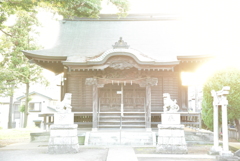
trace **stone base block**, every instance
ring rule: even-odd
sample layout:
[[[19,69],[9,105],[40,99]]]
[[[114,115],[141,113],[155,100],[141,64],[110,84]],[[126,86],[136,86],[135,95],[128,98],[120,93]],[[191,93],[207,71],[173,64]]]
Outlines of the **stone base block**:
[[[76,124],[54,124],[50,126],[50,130],[52,131],[53,130],[77,130],[78,125]]]
[[[55,124],[50,126],[50,135],[48,149],[48,153],[53,154],[73,153],[77,153],[79,150],[79,146],[77,132],[77,124],[62,124],[64,125],[59,124]]]
[[[79,151],[79,145],[77,144],[72,144],[70,145],[49,145],[48,148],[48,153],[51,154],[56,154],[71,153],[78,153]]]
[[[238,157],[234,156],[217,156],[216,159],[217,157],[217,161],[238,161]]]
[[[49,140],[49,145],[65,145],[78,144],[78,137],[76,136],[69,136],[71,137],[67,136],[54,137],[56,136],[52,137],[50,137]]]
[[[156,148],[156,152],[158,153],[167,154],[186,154],[188,153],[187,146],[185,138],[184,129],[184,125],[160,125],[159,123],[158,128],[158,143]]]
[[[85,145],[102,145],[100,146],[109,145],[128,145],[137,146],[152,145],[150,146],[156,145],[156,134],[153,132],[132,132],[128,131],[120,132],[109,132],[99,131],[97,132],[91,132],[87,133],[85,140]]]
[[[219,155],[222,150],[223,149],[219,146],[215,147],[216,146],[213,146],[208,153],[210,155]]]
[[[165,144],[160,144],[162,145],[157,145],[156,151],[157,153],[166,154],[187,154],[188,152],[187,146],[185,145],[175,145],[177,144],[173,145]]]

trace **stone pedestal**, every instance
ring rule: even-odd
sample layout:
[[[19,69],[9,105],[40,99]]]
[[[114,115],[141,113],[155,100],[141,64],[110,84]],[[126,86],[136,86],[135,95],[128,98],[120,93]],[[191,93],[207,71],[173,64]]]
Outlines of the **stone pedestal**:
[[[165,114],[161,114],[161,117],[162,125],[180,125],[180,114],[176,113],[163,113]]]
[[[56,113],[54,116],[54,124],[50,126],[50,135],[48,147],[48,153],[53,154],[73,153],[77,153],[79,150],[78,138],[77,133],[77,129],[78,125],[77,124],[73,124],[73,117],[74,117],[73,113]]]
[[[213,146],[208,153],[210,155],[219,155],[219,154],[222,150],[223,149],[219,146]]]
[[[69,124],[74,124],[74,114],[72,113],[58,112],[59,113],[54,113],[54,124],[62,124],[60,125]]]
[[[156,148],[156,152],[164,154],[186,154],[188,153],[184,130],[184,125],[180,125],[180,115],[178,114],[162,114],[162,123],[165,123],[163,124],[159,124],[158,127],[158,143]]]

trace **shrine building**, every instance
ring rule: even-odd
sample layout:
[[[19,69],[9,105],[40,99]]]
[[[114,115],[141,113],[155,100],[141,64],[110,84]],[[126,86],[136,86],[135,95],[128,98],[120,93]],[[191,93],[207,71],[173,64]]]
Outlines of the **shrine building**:
[[[179,112],[184,114],[188,112],[188,87],[182,85],[181,76],[181,72],[189,72],[193,71],[203,63],[209,60],[212,56],[208,54],[184,53],[184,49],[188,46],[182,47],[181,37],[177,33],[181,32],[181,28],[176,29],[177,20],[167,18],[157,14],[153,15],[144,14],[146,15],[128,15],[127,17],[121,18],[115,15],[100,15],[98,19],[90,18],[76,18],[71,20],[67,19],[59,22],[60,29],[57,40],[52,48],[48,49],[29,51],[23,51],[24,55],[32,62],[57,74],[64,73],[64,81],[61,88],[62,99],[65,93],[72,93],[72,110],[75,114],[75,122],[81,127],[89,126],[94,130],[102,128],[144,128],[148,130],[155,127],[160,121],[160,115],[163,111],[163,93],[169,93],[172,99],[177,101],[180,108]]]

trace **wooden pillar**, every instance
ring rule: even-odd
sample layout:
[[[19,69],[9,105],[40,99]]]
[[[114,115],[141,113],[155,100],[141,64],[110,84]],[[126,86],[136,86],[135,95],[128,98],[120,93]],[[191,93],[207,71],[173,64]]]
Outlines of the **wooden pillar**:
[[[146,105],[145,109],[146,107],[145,113],[146,111],[145,117],[146,117],[145,119],[146,131],[151,131],[151,86],[153,86],[157,85],[158,81],[158,79],[157,78],[153,78],[147,77],[147,78],[143,80],[139,83],[140,87],[146,87]]]
[[[60,98],[61,96],[60,100],[63,100],[64,98],[65,93],[67,93],[68,80],[67,73],[67,69],[64,68],[64,72],[63,77],[61,81],[61,86],[60,84],[61,88],[61,95]]]
[[[85,85],[92,85],[93,91],[93,96],[92,94],[93,101],[92,108],[93,112],[92,117],[92,131],[97,131],[98,129],[98,88],[103,87],[103,85],[102,84],[98,84],[98,82],[97,78],[86,78]]]
[[[98,121],[97,123],[98,119],[97,116],[98,102],[98,89],[97,84],[94,84],[93,87],[93,108],[92,123],[92,131],[97,131],[98,126],[97,128]]]
[[[47,117],[45,113],[44,117],[44,121],[43,126],[44,124],[44,130],[47,130],[47,126],[46,128],[47,124],[46,125],[47,121],[46,117]]]
[[[151,131],[151,86],[152,85],[148,84],[146,86],[146,129],[147,131]]]

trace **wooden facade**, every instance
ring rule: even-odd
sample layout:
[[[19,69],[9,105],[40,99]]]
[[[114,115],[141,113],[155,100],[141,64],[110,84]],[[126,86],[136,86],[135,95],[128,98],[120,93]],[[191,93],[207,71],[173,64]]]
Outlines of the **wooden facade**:
[[[120,99],[121,99],[119,94],[117,94],[117,91],[121,91],[121,84],[123,84],[124,99],[124,103],[129,112],[130,111],[135,109],[139,106],[144,106],[146,99],[146,87],[141,87],[138,82],[134,82],[137,77],[127,79],[123,79],[120,77],[118,78],[109,78],[105,79],[108,81],[103,87],[99,87],[98,95],[99,102],[102,107],[103,105],[104,111],[108,108],[113,110],[119,106],[121,102]],[[128,69],[126,70],[117,70],[109,71],[109,74],[120,73],[130,73],[135,71],[140,73],[143,77],[142,79],[146,78],[146,76],[156,78],[158,82],[153,87],[151,91],[151,97],[152,111],[158,112],[162,112],[163,102],[163,93],[170,93],[172,99],[176,99],[182,111],[187,111],[187,104],[186,100],[187,94],[187,88],[181,85],[180,74],[176,72],[150,71],[140,71],[140,72],[136,69]],[[67,86],[64,93],[73,93],[72,100],[73,111],[80,112],[88,112],[92,111],[92,106],[93,102],[92,98],[93,92],[92,86],[86,85],[86,78],[97,78],[102,82],[102,76],[105,71],[81,71],[79,72],[67,72],[66,77],[65,83]],[[183,98],[182,96],[183,92],[185,94]]]
[[[193,70],[203,62],[212,57],[208,55],[182,55],[177,52],[169,52],[171,47],[165,45],[159,46],[161,40],[164,45],[164,38],[159,37],[169,28],[164,24],[173,25],[168,22],[163,22],[161,18],[145,17],[139,17],[135,18],[130,16],[120,19],[115,17],[110,19],[112,15],[98,19],[90,19],[64,20],[61,26],[59,39],[54,48],[36,51],[24,51],[24,54],[33,62],[56,73],[64,73],[64,80],[62,88],[62,96],[66,93],[72,93],[72,102],[73,112],[79,113],[75,118],[76,122],[88,123],[95,130],[102,127],[127,127],[132,128],[136,127],[151,129],[152,125],[152,117],[156,120],[160,119],[159,113],[163,112],[163,93],[169,93],[172,99],[176,99],[182,113],[188,111],[188,98],[187,87],[182,86],[181,77],[181,72]],[[169,37],[173,37],[175,34],[169,31]],[[161,26],[165,30],[159,30]],[[150,28],[151,29],[144,32],[142,31]],[[145,39],[141,38],[145,33]],[[128,43],[128,39],[132,44]],[[164,50],[161,48],[169,48]],[[146,53],[140,52],[145,51]]]

